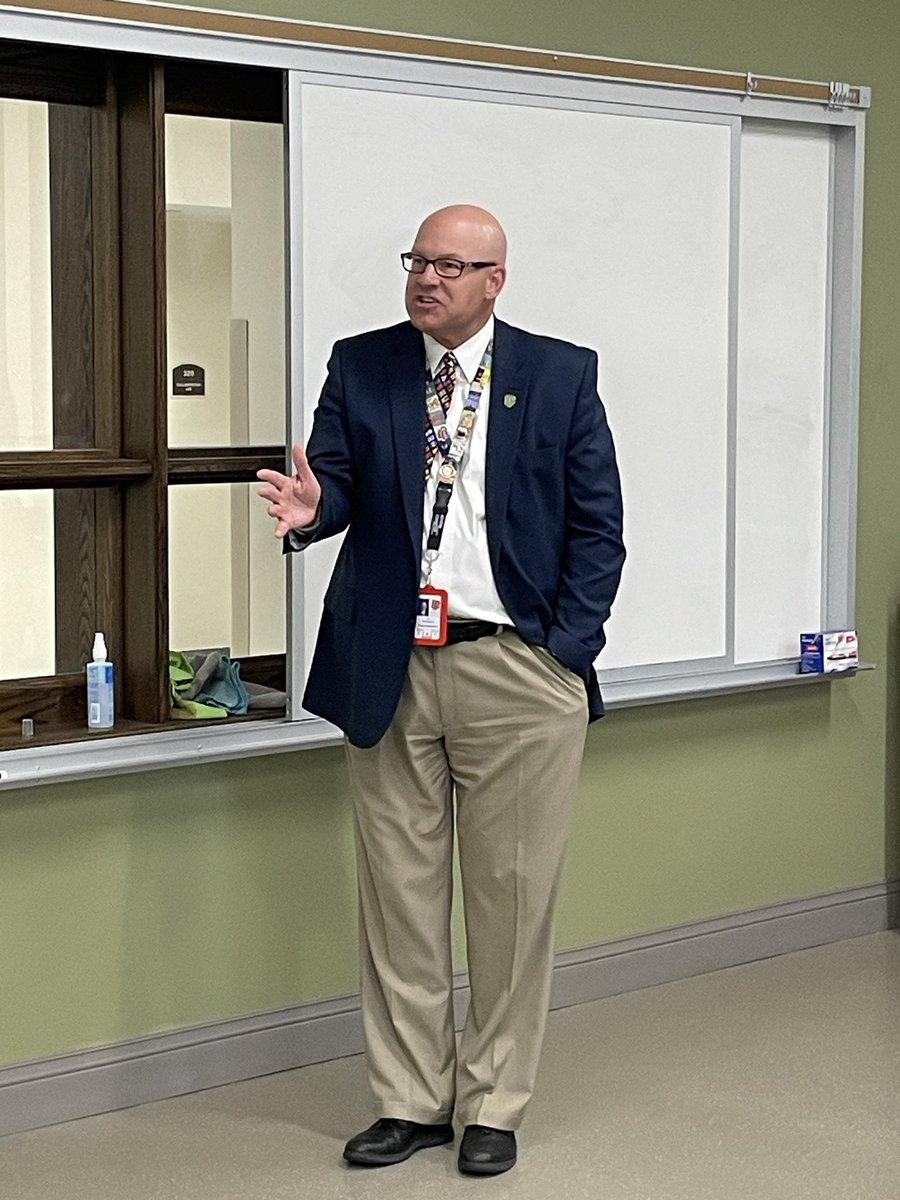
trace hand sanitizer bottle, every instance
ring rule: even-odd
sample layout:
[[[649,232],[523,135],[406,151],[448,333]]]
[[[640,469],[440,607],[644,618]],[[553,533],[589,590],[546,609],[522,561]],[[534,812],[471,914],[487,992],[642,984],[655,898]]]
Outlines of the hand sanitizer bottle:
[[[86,664],[87,682],[87,724],[89,729],[98,730],[111,729],[114,723],[114,705],[113,664],[107,661],[107,650],[103,633],[95,633],[92,655],[94,659]]]

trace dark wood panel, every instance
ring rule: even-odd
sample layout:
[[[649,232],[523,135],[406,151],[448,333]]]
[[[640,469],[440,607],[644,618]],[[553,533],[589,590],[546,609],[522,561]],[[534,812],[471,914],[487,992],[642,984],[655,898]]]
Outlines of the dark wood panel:
[[[95,628],[104,631],[111,661],[120,664],[123,652],[124,603],[124,579],[122,538],[124,497],[122,489],[102,489],[95,492],[95,580],[94,599],[96,619]],[[123,671],[118,668],[114,675],[116,711],[124,713]]]
[[[166,720],[152,723],[134,720],[121,715],[116,707],[115,726],[110,730],[95,731],[88,728],[88,700],[84,670],[60,676],[25,679],[0,680],[0,750],[21,750],[25,753],[39,745],[59,745],[72,742],[88,742],[92,738],[125,737],[134,733],[152,734],[170,730],[182,730],[188,723],[193,729],[199,726],[244,725],[248,721],[265,721],[276,720],[285,714],[283,709],[260,709],[242,716],[230,716],[226,719],[187,721],[166,714]],[[34,737],[22,738],[22,721],[27,715],[34,723]],[[256,680],[278,689],[277,678],[276,674]]]
[[[45,730],[64,723],[85,725],[87,717],[86,698],[86,679],[83,672],[49,677],[0,681],[0,735],[21,740],[21,720],[29,716],[34,721],[35,729]]]
[[[57,491],[54,498],[56,669],[61,674],[80,671],[90,656],[94,634],[98,630],[104,632],[111,661],[118,662],[121,643],[122,617],[121,498],[116,490],[101,488]]]
[[[152,465],[148,460],[115,458],[100,451],[36,451],[32,452],[0,452],[0,490],[83,487],[88,484],[98,486],[132,482],[147,478],[152,474]]]
[[[203,483],[254,482],[257,471],[264,468],[277,471],[285,470],[285,455],[283,446],[260,446],[239,448],[170,449],[168,453],[168,477],[170,483],[187,484],[191,482]]]
[[[240,657],[240,673],[243,680],[256,683],[282,691],[286,691],[286,657],[282,654]]]
[[[116,721],[113,730],[93,731],[87,730],[86,678],[83,670],[50,677],[0,681],[0,749],[24,749],[40,745],[67,743],[101,737],[112,737],[181,729],[186,725],[183,719],[172,719],[168,708],[162,722],[145,723],[123,716],[117,700]],[[284,691],[284,655],[250,657],[241,661],[243,677]],[[241,717],[191,721],[190,727],[231,725],[253,721],[277,719],[284,716],[284,709],[253,711]],[[34,721],[34,737],[22,740],[21,723],[26,716]]]
[[[106,57],[103,53],[90,50],[56,47],[5,40],[0,40],[0,96],[29,100],[88,105],[101,104],[105,96]]]
[[[117,716],[114,729],[93,732],[86,727],[86,719],[59,723],[52,723],[41,720],[35,723],[33,737],[26,739],[21,738],[21,721],[15,727],[0,725],[0,750],[21,750],[24,755],[35,747],[45,745],[58,745],[88,741],[99,738],[132,736],[137,734],[151,736],[155,733],[183,730],[188,725],[192,730],[200,727],[242,724],[284,718],[284,710],[259,710],[242,716],[214,719],[190,720],[177,719],[151,724]],[[84,692],[84,679],[80,689]]]
[[[284,76],[280,70],[175,60],[169,60],[165,66],[166,112],[188,115],[274,123],[283,122],[284,92]]]
[[[50,205],[50,242],[53,384],[53,445],[57,448],[81,448],[94,446],[93,273],[91,169],[91,110],[82,106],[51,104],[48,113]]]
[[[122,476],[121,467],[110,470],[110,461],[118,458],[120,436],[118,356],[118,191],[115,153],[116,95],[104,64],[104,105],[92,108],[54,104],[49,106],[54,447],[63,448],[102,447],[89,466],[91,483],[118,482]],[[55,624],[56,670],[61,673],[81,670],[91,651],[94,632],[102,629],[113,661],[117,660],[122,628],[121,493],[109,487],[57,487],[54,493]],[[68,467],[71,482],[85,483],[84,463],[76,458]],[[151,464],[142,463],[137,474],[128,466],[126,478],[147,477]],[[52,459],[42,469],[51,469],[58,484],[59,462]],[[121,671],[116,675],[121,691]]]
[[[118,126],[117,94],[112,69],[111,64],[107,68],[105,104],[91,111],[91,206],[93,262],[93,336],[95,445],[115,455],[121,455],[120,290],[119,249]]]
[[[163,67],[137,55],[118,60],[115,68],[119,105],[118,146],[119,158],[120,211],[128,217],[121,222],[121,338],[123,406],[122,447],[124,456],[150,461],[152,473],[148,479],[125,490],[123,517],[124,573],[123,675],[125,716],[150,723],[167,719],[169,706],[168,653],[166,398],[164,129]]]
[[[71,489],[54,494],[55,618],[56,670],[61,673],[76,672],[88,659],[92,645],[95,620],[97,629],[102,629],[96,614],[96,529],[95,492],[89,489]]]

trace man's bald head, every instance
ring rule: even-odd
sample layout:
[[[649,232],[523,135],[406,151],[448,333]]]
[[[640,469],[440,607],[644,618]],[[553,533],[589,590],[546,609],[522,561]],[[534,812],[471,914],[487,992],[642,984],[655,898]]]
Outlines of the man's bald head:
[[[443,236],[460,238],[470,249],[478,248],[478,261],[489,260],[505,266],[507,251],[507,238],[499,222],[489,211],[477,206],[460,204],[443,207],[431,214],[422,222],[416,239],[438,233]]]
[[[487,211],[474,205],[452,205],[440,209],[426,217],[417,234],[412,249],[414,255],[429,260],[422,272],[409,274],[406,289],[406,307],[412,323],[451,350],[475,334],[489,318],[506,278],[506,236],[497,219]],[[432,263],[441,258],[467,264],[457,278],[448,278],[438,274]]]

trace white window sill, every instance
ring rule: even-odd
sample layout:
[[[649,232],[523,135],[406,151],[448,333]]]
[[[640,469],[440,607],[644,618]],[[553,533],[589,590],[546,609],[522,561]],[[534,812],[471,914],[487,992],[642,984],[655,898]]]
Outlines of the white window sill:
[[[235,726],[210,726],[110,738],[98,737],[89,741],[0,752],[0,790],[78,779],[266,755],[342,744],[342,733],[330,723],[311,716],[292,721],[281,719]],[[825,674],[799,674],[797,661],[728,669],[655,676],[636,680],[600,681],[608,710],[785,686],[810,686],[853,677],[860,671],[874,669],[874,664],[864,662],[855,670]]]

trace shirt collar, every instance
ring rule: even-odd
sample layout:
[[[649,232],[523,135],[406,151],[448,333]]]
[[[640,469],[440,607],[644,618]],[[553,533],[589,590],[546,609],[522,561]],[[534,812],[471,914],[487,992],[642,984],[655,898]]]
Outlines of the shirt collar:
[[[467,382],[471,383],[474,379],[488,344],[494,335],[494,317],[492,313],[483,327],[469,339],[452,351]],[[423,335],[427,366],[433,376],[443,355],[449,351],[427,333]]]

